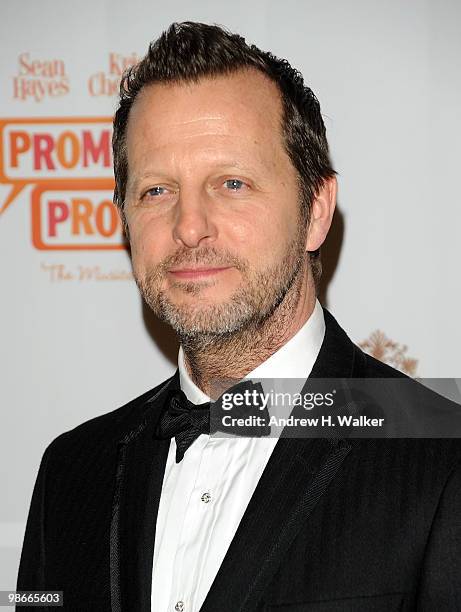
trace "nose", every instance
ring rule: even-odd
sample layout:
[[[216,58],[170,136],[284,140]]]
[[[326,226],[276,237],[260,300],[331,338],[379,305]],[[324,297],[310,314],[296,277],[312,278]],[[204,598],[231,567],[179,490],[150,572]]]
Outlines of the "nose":
[[[175,208],[175,216],[173,226],[173,238],[178,245],[192,248],[213,242],[217,234],[217,229],[212,219],[212,214],[205,193],[181,190]]]

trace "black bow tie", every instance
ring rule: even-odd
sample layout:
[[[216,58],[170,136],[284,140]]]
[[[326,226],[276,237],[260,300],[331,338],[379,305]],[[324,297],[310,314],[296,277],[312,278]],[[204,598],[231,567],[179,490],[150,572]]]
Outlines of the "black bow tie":
[[[270,435],[269,414],[267,408],[260,409],[260,395],[263,391],[261,384],[250,381],[243,381],[229,389],[214,402],[208,402],[197,405],[188,400],[184,392],[180,389],[169,389],[165,404],[165,410],[161,417],[156,429],[156,437],[163,439],[175,437],[176,443],[176,463],[180,462],[190,445],[197,439],[200,434],[211,434],[220,431],[240,436],[255,437]],[[232,405],[231,409],[225,409],[223,405],[225,400],[227,408],[231,400],[231,395],[246,393],[252,394],[252,398],[256,400],[249,405]],[[235,421],[229,424],[223,423],[224,416],[246,420],[246,424],[234,425]]]

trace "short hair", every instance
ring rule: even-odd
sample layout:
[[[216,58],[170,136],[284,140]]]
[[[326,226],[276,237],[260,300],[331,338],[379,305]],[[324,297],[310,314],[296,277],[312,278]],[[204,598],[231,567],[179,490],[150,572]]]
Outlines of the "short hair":
[[[231,74],[244,69],[257,69],[276,84],[281,95],[282,109],[282,134],[286,151],[298,175],[303,223],[309,219],[312,202],[325,180],[336,175],[330,160],[325,127],[317,98],[309,87],[305,86],[302,74],[290,65],[286,59],[281,59],[252,45],[248,45],[242,36],[232,33],[220,26],[194,22],[173,23],[173,24],[149,45],[148,52],[142,60],[124,73],[120,86],[119,105],[114,117],[113,150],[115,182],[114,203],[119,208],[124,226],[127,233],[124,205],[128,175],[128,163],[126,149],[126,132],[130,110],[137,96],[145,86],[157,83],[197,82],[204,78]],[[319,250],[309,254],[316,285],[321,273]]]

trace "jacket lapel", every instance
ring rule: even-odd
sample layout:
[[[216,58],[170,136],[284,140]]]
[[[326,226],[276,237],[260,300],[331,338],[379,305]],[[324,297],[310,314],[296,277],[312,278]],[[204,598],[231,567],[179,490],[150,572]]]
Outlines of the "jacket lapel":
[[[277,571],[284,556],[298,533],[335,476],[352,447],[351,443],[342,439],[297,439],[281,438],[277,443],[256,488],[200,612],[214,612],[218,610],[231,610],[235,612],[248,612],[256,610],[263,593]],[[340,378],[352,376],[356,361],[360,356],[352,343],[329,312],[324,310],[326,329],[324,341],[310,376],[314,378]]]
[[[118,456],[110,535],[110,560],[111,606],[113,612],[124,612],[128,610],[151,611],[151,585],[156,522],[163,479],[170,441],[155,439],[155,428],[163,407],[166,391],[175,381],[176,374],[155,395],[147,400],[139,418],[118,443]]]
[[[349,444],[341,440],[312,439],[304,440],[284,438],[279,440],[258,484],[227,553],[200,612],[215,612],[219,610],[230,610],[234,612],[255,611],[262,594],[277,570],[284,555],[339,468],[351,448]]]
[[[350,443],[340,439],[294,439],[282,438],[278,442],[262,475],[202,608],[201,612],[213,612],[217,610],[248,611],[255,609],[267,585],[276,572],[285,553],[339,469],[351,448]],[[151,585],[156,522],[163,479],[170,440],[156,440],[154,430],[163,407],[166,392],[170,385],[178,385],[178,370],[175,374],[153,397],[148,399],[140,416],[118,443],[118,457],[110,536],[110,561],[111,607],[114,612],[129,610],[147,612],[151,610]],[[310,377],[325,378],[351,377],[357,355],[353,345],[328,311],[324,311],[327,333]]]

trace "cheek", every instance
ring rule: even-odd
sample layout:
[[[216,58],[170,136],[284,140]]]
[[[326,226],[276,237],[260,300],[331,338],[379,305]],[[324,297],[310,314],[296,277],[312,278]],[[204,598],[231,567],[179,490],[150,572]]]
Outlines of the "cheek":
[[[286,215],[277,215],[265,210],[251,216],[253,217],[231,224],[231,241],[232,249],[236,253],[242,253],[249,259],[255,261],[267,261],[279,258],[287,243],[291,241],[295,235],[296,227],[294,220],[290,217]]]
[[[130,234],[131,256],[135,270],[141,271],[151,266],[159,263],[168,253],[166,242],[166,232],[156,225],[152,223],[145,223],[141,224],[134,224],[130,229]]]
[[[253,266],[260,267],[260,262],[267,258],[266,250],[268,249],[267,243],[271,241],[271,237],[267,235],[266,229],[260,224],[256,216],[250,219],[241,219],[237,222],[232,223],[229,228],[229,236],[226,240],[231,250],[236,256],[248,261]]]

